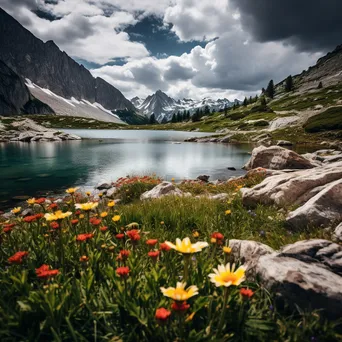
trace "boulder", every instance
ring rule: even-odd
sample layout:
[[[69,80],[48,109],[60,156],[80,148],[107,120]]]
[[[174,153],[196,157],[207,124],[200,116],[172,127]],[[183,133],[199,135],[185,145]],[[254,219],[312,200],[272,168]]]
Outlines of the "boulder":
[[[201,175],[197,177],[197,180],[199,180],[207,183],[209,180],[210,176],[206,175]]]
[[[303,309],[323,309],[322,313],[330,317],[335,318],[340,317],[342,304],[342,246],[326,240],[316,239],[301,241],[283,247],[280,251],[276,252],[269,247],[253,241],[230,240],[230,244],[234,258],[238,258],[249,267],[247,274],[248,278],[253,280],[257,278],[259,282],[269,290],[278,294],[278,299],[293,307],[296,305]]]
[[[272,146],[268,147],[262,146],[253,149],[251,158],[248,163],[243,167],[248,170],[259,167],[278,170],[285,169],[307,169],[315,167],[310,161],[301,156],[295,152],[284,148],[279,146]]]
[[[225,136],[224,137],[219,139],[220,142],[223,143],[228,143],[230,142],[233,135],[231,134],[229,134]]]
[[[115,187],[111,187],[111,188],[107,190],[106,195],[106,197],[111,197],[109,198],[113,197],[117,190],[117,188]]]
[[[293,146],[293,143],[289,141],[284,140],[280,140],[278,141],[277,142],[277,146]]]
[[[108,182],[100,182],[96,187],[97,190],[106,190],[112,188],[112,184]]]
[[[335,221],[342,221],[342,178],[323,187],[318,187],[311,192],[313,193],[317,190],[317,194],[309,199],[305,204],[289,214],[285,221],[294,228],[304,228],[310,225],[320,226],[318,225],[326,226]]]
[[[183,196],[183,192],[179,189],[172,183],[170,182],[164,181],[156,186],[152,189],[142,194],[140,198],[142,200],[160,198],[166,196]]]
[[[209,199],[220,200],[225,200],[230,196],[226,193],[219,193],[221,194],[209,195],[208,197]]]
[[[19,134],[18,140],[23,142],[27,142],[31,141],[31,139],[36,135],[32,132],[23,132]]]

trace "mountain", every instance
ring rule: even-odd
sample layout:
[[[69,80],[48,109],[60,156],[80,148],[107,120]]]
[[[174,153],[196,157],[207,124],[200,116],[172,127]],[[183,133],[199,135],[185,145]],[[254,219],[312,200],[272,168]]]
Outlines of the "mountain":
[[[65,53],[61,51],[53,41],[44,42],[37,38],[12,17],[0,8],[0,59],[17,74],[29,80],[42,89],[47,89],[53,93],[67,100],[73,98],[79,101],[85,100],[91,103],[98,103],[110,111],[120,110],[135,111],[134,105],[128,100],[124,96],[120,91],[101,78],[94,78],[91,74],[84,66],[80,65]],[[109,119],[111,119],[111,114],[104,112]],[[39,99],[39,93],[35,96]],[[56,112],[58,115],[58,109],[56,106]]]
[[[10,113],[25,114],[34,114],[38,113],[45,114],[50,114],[54,113],[51,107],[40,101],[33,96],[31,94],[28,88],[25,84],[21,77],[19,76],[11,69],[4,63],[0,60],[0,115],[6,116]]]
[[[208,106],[211,112],[213,110],[216,111],[222,110],[226,107],[232,107],[236,103],[242,103],[237,99],[232,102],[225,98],[223,99],[214,100],[209,98],[205,98],[201,100],[194,100],[185,98],[181,100],[176,100],[170,97],[159,89],[155,94],[149,96],[144,100],[136,97],[131,100],[139,111],[142,114],[149,117],[154,113],[159,122],[165,120],[169,121],[171,119],[173,114],[184,110],[188,111],[192,114],[198,109],[203,109]]]

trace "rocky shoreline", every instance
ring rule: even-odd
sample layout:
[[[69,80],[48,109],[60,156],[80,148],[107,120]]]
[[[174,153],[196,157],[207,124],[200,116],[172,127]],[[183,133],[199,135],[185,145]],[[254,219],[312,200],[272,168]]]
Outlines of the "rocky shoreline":
[[[43,126],[39,125],[32,120],[27,118],[23,119],[17,118],[8,118],[0,117],[0,142],[6,142],[4,143],[15,142],[58,142],[74,140],[81,140],[81,137],[71,134],[65,133],[61,131],[50,129]]]

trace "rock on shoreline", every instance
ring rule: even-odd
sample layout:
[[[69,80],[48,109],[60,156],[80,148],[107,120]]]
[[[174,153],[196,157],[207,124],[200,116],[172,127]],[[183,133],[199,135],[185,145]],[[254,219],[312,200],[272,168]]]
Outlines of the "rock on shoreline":
[[[0,142],[54,142],[70,140],[82,140],[79,136],[71,134],[65,133],[64,132],[46,128],[46,127],[36,124],[33,120],[25,118],[25,119],[18,118],[18,119],[11,118],[13,121],[6,125],[2,123],[0,126]]]

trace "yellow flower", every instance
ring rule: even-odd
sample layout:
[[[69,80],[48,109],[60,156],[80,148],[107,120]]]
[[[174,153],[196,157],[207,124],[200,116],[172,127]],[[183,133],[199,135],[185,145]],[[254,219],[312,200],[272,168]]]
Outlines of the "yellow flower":
[[[120,215],[115,215],[114,217],[113,215],[112,221],[115,222],[119,221],[120,219]]]
[[[210,242],[213,244],[215,244],[217,242],[216,238],[211,238]]]
[[[30,205],[36,204],[35,203],[35,198],[30,198],[32,199],[28,199],[26,202]]]
[[[47,221],[54,221],[63,219],[73,214],[69,211],[64,213],[60,210],[59,210],[53,213],[46,213],[44,216]]]
[[[97,207],[98,205],[98,203],[96,202],[88,202],[86,203],[79,204],[75,204],[76,209],[80,209],[85,211],[89,211]]]
[[[194,231],[192,235],[194,235],[192,236],[196,238],[199,237],[199,235],[200,235],[198,231]]]
[[[194,296],[198,294],[198,287],[194,285],[191,286],[186,289],[185,290],[186,283],[178,282],[176,288],[172,287],[166,288],[162,287],[160,288],[163,295],[177,301],[185,301]]]
[[[243,185],[238,185],[237,188],[239,191],[242,187],[243,189]]]
[[[218,287],[223,286],[228,287],[232,285],[238,286],[239,285],[245,280],[245,266],[240,266],[235,272],[235,264],[232,265],[231,269],[229,262],[226,266],[222,264],[218,266],[218,269],[213,269],[214,273],[209,274],[210,281],[216,285],[216,287]]]
[[[175,178],[171,178],[171,181],[174,182],[175,180]]]
[[[176,240],[176,245],[168,241],[164,241],[169,247],[174,249],[179,252],[185,254],[190,254],[194,253],[199,252],[204,248],[208,246],[208,242],[197,242],[194,244],[192,244],[188,236],[181,241],[178,237]]]
[[[223,248],[223,252],[226,254],[230,254],[232,250],[230,247],[224,246]]]
[[[164,221],[161,221],[160,224],[163,225],[164,225]]]
[[[103,212],[99,215],[103,218],[104,218],[109,214],[107,212]]]
[[[109,207],[111,207],[115,206],[115,201],[111,201],[107,203],[108,208]]]
[[[103,195],[103,193],[99,193],[98,196],[101,198]]]
[[[21,207],[16,207],[14,208],[10,211],[14,214],[16,214],[20,212],[21,211]]]
[[[80,214],[79,217],[81,219],[83,219],[85,217],[84,214]]]
[[[70,194],[74,194],[78,188],[79,187],[74,187],[76,188],[70,188],[66,190],[66,193]]]
[[[225,215],[230,215],[231,214],[231,210],[226,210],[225,213]]]
[[[86,194],[88,197],[92,194],[91,193],[90,191],[87,191]]]

